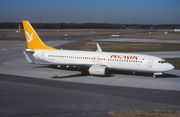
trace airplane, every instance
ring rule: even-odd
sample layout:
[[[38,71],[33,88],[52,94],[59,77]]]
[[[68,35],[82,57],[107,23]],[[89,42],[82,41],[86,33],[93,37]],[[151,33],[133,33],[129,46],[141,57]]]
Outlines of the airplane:
[[[174,69],[174,66],[167,62],[163,59],[155,56],[141,54],[129,53],[104,52],[102,50],[98,43],[96,43],[97,47],[97,51],[91,51],[69,50],[57,49],[48,45],[44,44],[35,31],[27,19],[22,21],[23,24],[27,47],[26,51],[23,51],[24,54],[28,62],[32,63],[33,64],[40,64],[35,62],[31,60],[27,53],[31,52],[33,56],[36,60],[40,60],[48,63],[46,64],[49,65],[54,65],[58,67],[59,68],[62,66],[77,68],[80,70],[82,75],[87,74],[93,75],[96,76],[106,76],[108,75],[108,71],[112,69],[116,70],[131,71],[134,73],[137,72],[143,72],[152,73],[152,76],[155,78],[160,75],[163,75],[163,71],[164,72]]]

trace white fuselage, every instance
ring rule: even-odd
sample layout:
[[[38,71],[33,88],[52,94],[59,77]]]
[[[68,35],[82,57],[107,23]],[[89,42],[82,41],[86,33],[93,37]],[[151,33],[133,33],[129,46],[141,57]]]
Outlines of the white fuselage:
[[[61,65],[61,64],[68,65],[90,65],[88,66],[95,65],[104,65],[108,67],[108,69],[128,70],[135,71],[150,72],[155,73],[164,72],[170,70],[171,70],[175,67],[174,66],[166,62],[165,61],[164,59],[153,56],[147,55],[138,54],[130,53],[124,53],[104,52],[84,51],[64,50],[55,50],[57,51],[51,50],[36,50],[34,54],[33,55],[36,59],[40,59],[44,61]]]

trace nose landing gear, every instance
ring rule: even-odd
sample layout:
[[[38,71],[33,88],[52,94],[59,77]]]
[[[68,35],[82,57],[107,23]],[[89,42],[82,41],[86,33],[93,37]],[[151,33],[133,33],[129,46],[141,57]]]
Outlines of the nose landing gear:
[[[158,78],[156,77],[164,74],[161,72],[157,73],[153,73],[152,77],[155,79],[156,78]]]

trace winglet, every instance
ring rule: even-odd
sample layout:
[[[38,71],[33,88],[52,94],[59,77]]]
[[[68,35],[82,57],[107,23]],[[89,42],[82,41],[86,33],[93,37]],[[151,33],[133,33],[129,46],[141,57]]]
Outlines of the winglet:
[[[98,52],[102,52],[102,50],[98,43],[96,44],[97,46]]]
[[[23,20],[22,23],[23,23],[25,38],[26,36],[26,41],[28,49],[31,50],[43,49],[50,50],[54,50],[56,49],[43,43],[35,31],[31,25],[27,20]]]
[[[96,44],[97,48],[98,53],[99,52],[102,52],[102,50],[98,43],[96,42],[88,42],[85,44]]]

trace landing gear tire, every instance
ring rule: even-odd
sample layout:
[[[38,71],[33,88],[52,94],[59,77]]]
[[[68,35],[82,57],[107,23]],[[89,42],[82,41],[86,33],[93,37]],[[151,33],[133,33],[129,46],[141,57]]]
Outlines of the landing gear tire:
[[[156,75],[152,75],[152,76],[155,80],[157,77]]]

